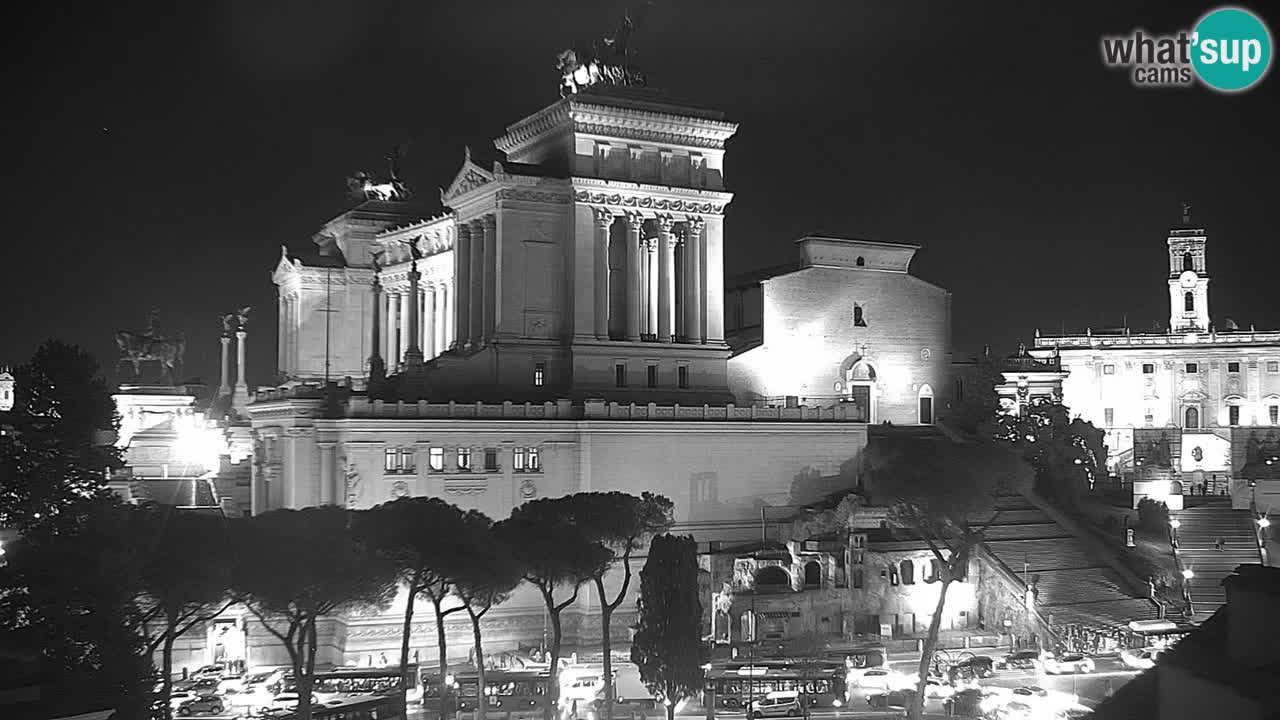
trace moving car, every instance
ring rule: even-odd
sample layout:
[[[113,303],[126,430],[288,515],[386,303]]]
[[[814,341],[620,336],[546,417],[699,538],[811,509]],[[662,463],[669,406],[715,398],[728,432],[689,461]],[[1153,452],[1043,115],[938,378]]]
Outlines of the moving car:
[[[1037,686],[1023,686],[1014,689],[1011,694],[1027,698],[1044,698],[1048,696],[1048,690]]]
[[[227,674],[227,667],[221,664],[211,664],[199,668],[190,674],[190,679],[212,678],[220,680],[223,676]]]
[[[1164,650],[1157,648],[1145,648],[1141,649],[1127,649],[1121,652],[1120,656],[1121,660],[1125,666],[1132,669],[1143,670],[1152,668],[1158,660]]]
[[[222,698],[216,695],[205,694],[188,699],[177,706],[177,715],[186,716],[202,714],[221,714],[225,707]]]
[[[1035,650],[1028,650],[1009,653],[994,662],[995,669],[1010,670],[1038,670],[1040,663],[1040,652]]]
[[[871,668],[863,671],[854,677],[854,681],[858,688],[871,689],[886,692],[896,687],[902,683],[902,677],[892,670],[885,668]]]
[[[215,677],[207,677],[194,678],[174,683],[174,688],[198,694],[213,694],[220,688],[221,680]]]
[[[757,718],[782,717],[799,717],[804,711],[800,699],[800,694],[796,691],[775,691],[767,694],[763,699],[753,702],[751,708],[746,714],[748,720],[753,720]]]
[[[291,710],[296,709],[300,701],[300,697],[298,693],[290,691],[291,692],[282,692],[276,695],[272,698],[268,707],[270,709],[278,709]],[[313,693],[311,701],[312,705],[319,705],[318,699]]]
[[[183,703],[194,698],[198,697],[197,693],[184,690],[175,690],[170,693],[169,698],[171,709],[176,710]]]
[[[1095,671],[1095,665],[1092,659],[1080,653],[1064,653],[1056,656],[1047,656],[1043,660],[1044,671],[1048,674],[1077,673],[1087,673]]]
[[[876,709],[903,708],[908,707],[916,696],[916,691],[912,689],[901,689],[888,692],[872,694],[867,696],[867,701],[871,708]]]

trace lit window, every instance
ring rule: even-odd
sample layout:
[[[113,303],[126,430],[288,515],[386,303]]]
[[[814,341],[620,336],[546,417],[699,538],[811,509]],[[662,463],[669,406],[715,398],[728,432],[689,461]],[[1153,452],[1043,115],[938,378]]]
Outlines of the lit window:
[[[1142,370],[1143,374],[1154,374],[1155,369],[1155,365],[1151,363],[1144,363],[1142,366]]]
[[[647,388],[656,388],[658,384],[658,367],[651,364],[647,366]]]
[[[491,448],[487,448],[484,452],[484,467],[486,471],[495,471],[499,469],[498,462],[498,453],[497,449]]]
[[[385,449],[384,458],[384,471],[387,473],[393,473],[397,470],[398,456],[398,450],[393,448]]]
[[[854,309],[854,325],[857,327],[866,327],[867,325],[864,314],[863,308],[859,305],[855,304]]]
[[[1269,420],[1271,425],[1280,425],[1280,406],[1276,405],[1272,405],[1268,407],[1269,415]]]
[[[1149,427],[1153,426],[1154,422],[1154,414],[1152,410],[1148,408],[1145,413],[1144,418],[1144,422],[1145,426]]]
[[[1107,364],[1103,366],[1103,373],[1106,375],[1115,375],[1115,366],[1112,364]]]
[[[681,365],[677,367],[678,387],[681,389],[689,389],[688,366]]]
[[[540,472],[539,450],[535,447],[518,447],[513,449],[513,472]]]
[[[400,453],[398,469],[400,473],[412,474],[416,469],[416,460],[414,450],[409,448],[401,448]]]
[[[625,363],[615,363],[615,383],[616,387],[623,388],[627,387],[626,376],[626,367]]]
[[[1198,374],[1198,363],[1185,363],[1185,372],[1188,374]]]
[[[1240,362],[1228,362],[1227,367],[1227,371],[1230,373],[1240,373]]]
[[[1265,366],[1268,373],[1280,373],[1280,361],[1268,361]]]
[[[1236,426],[1240,424],[1240,407],[1237,405],[1232,405],[1228,407],[1228,424],[1231,426]]]
[[[457,453],[457,466],[459,470],[468,471],[471,469],[471,454],[472,452],[470,448],[458,448]]]
[[[415,470],[415,451],[411,448],[387,448],[384,454],[384,472],[388,474],[412,474]]]
[[[541,472],[540,456],[539,449],[535,447],[527,448],[528,466],[528,472]]]
[[[545,362],[536,362],[534,369],[534,384],[536,387],[540,387],[544,386],[545,380]]]
[[[439,472],[443,471],[444,467],[444,448],[440,447],[432,447],[429,451],[429,466],[432,471]]]

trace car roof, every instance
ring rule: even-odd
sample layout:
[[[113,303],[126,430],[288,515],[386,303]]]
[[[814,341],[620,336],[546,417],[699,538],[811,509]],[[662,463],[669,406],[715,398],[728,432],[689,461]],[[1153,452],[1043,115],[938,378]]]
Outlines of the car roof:
[[[766,696],[766,698],[794,698],[799,696],[799,691],[771,691]]]

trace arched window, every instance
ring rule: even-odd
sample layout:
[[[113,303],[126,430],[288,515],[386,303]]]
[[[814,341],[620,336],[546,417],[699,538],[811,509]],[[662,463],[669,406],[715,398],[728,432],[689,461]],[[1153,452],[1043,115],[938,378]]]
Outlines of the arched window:
[[[1195,309],[1194,293],[1190,292],[1186,292],[1184,295],[1184,310],[1188,312],[1193,312]]]
[[[856,589],[860,589],[864,587],[864,573],[862,568],[857,568],[853,570],[852,576],[853,586]]]
[[[1198,407],[1187,407],[1185,413],[1185,429],[1198,429],[1200,426],[1200,419]]]
[[[1189,271],[1194,270],[1194,260],[1192,252],[1185,252],[1183,256],[1183,271]]]
[[[903,559],[899,566],[901,580],[903,584],[908,585],[914,584],[915,580],[914,571],[914,563],[909,559]]]
[[[854,305],[854,325],[857,327],[866,327],[866,322],[863,308],[859,305]]]
[[[759,569],[755,575],[755,583],[757,587],[764,588],[784,588],[790,586],[790,578],[786,571],[777,566],[767,566]]]
[[[928,384],[923,384],[918,393],[918,420],[920,424],[925,425],[932,424],[934,420],[933,393],[931,386]]]
[[[927,582],[936,582],[940,580],[940,565],[937,559],[935,558],[929,560],[929,575],[923,579]]]
[[[864,257],[860,256],[856,258],[855,266],[861,267],[865,266],[865,261]]]
[[[815,560],[807,562],[804,568],[804,583],[806,587],[821,587],[821,566],[819,562]]]

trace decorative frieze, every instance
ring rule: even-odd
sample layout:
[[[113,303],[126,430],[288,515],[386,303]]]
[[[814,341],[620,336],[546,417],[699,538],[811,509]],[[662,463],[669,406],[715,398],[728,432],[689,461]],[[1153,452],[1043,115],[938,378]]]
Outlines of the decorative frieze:
[[[724,204],[692,200],[657,198],[646,195],[640,196],[588,191],[583,190],[575,192],[574,199],[580,202],[617,207],[698,214],[720,215],[724,212]]]

